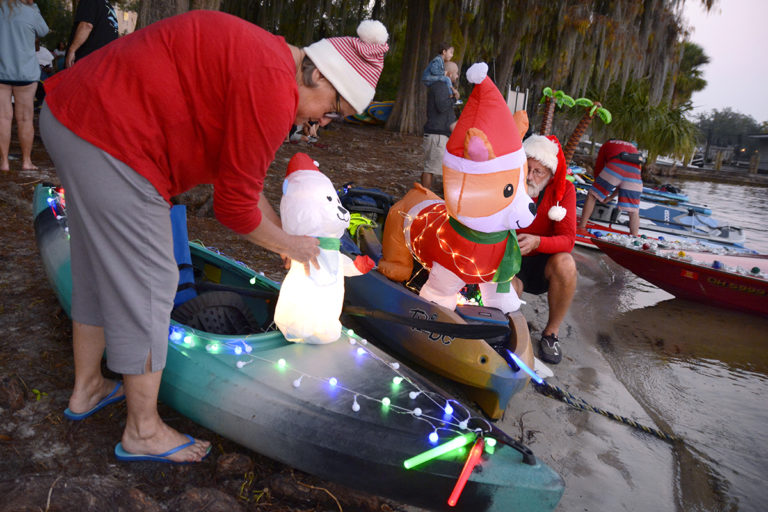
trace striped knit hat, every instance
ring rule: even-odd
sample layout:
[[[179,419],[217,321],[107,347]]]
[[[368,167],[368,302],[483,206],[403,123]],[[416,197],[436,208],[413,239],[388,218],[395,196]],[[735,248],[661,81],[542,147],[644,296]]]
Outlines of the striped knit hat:
[[[389,48],[387,44],[388,32],[381,22],[374,20],[364,20],[358,27],[357,31],[359,38],[351,37],[335,37],[323,39],[303,49],[317,68],[331,83],[339,93],[358,113],[362,113],[373,99],[376,85],[383,68],[384,56]]]

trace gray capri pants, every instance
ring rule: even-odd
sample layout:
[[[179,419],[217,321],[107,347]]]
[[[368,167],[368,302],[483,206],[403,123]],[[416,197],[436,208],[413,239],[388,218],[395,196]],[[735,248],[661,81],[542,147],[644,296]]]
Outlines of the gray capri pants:
[[[57,121],[44,103],[40,116],[40,133],[65,189],[68,223],[70,234],[73,287],[72,296],[72,319],[83,324],[103,327],[106,341],[107,365],[112,371],[123,374],[143,374],[151,353],[151,372],[162,370],[166,361],[170,316],[178,282],[178,269],[174,257],[169,205],[149,181],[123,163],[77,136]]]

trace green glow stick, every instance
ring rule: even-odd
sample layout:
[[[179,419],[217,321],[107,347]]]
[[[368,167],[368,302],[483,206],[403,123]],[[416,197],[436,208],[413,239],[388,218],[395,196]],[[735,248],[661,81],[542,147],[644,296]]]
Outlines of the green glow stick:
[[[404,461],[404,465],[406,469],[410,469],[413,467],[438,457],[451,451],[465,446],[475,441],[477,435],[473,432],[468,432],[445,443]]]

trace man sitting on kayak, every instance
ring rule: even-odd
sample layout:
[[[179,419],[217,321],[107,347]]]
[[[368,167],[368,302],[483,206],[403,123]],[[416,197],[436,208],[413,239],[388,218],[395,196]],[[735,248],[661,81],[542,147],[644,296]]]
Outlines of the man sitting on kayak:
[[[584,229],[593,211],[596,201],[603,203],[610,201],[615,196],[617,191],[619,196],[618,208],[628,213],[630,221],[630,233],[634,236],[638,236],[640,220],[639,213],[639,204],[643,186],[641,174],[642,157],[635,146],[631,143],[619,140],[610,140],[601,146],[596,161],[594,171],[595,180],[585,201],[578,227]]]
[[[547,324],[543,330],[540,342],[540,356],[542,360],[554,364],[558,364],[563,356],[558,337],[559,328],[570,306],[576,289],[577,277],[576,265],[571,253],[575,243],[576,229],[576,195],[574,185],[566,179],[567,169],[562,149],[555,136],[532,135],[523,142],[528,164],[527,191],[537,206],[537,214],[529,227],[516,231],[522,256],[521,269],[511,282],[519,297],[523,291],[534,294],[548,293],[549,314]]]

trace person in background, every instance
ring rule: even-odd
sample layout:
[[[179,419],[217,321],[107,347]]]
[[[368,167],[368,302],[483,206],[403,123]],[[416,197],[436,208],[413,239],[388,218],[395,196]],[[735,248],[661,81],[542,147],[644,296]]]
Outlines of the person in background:
[[[425,154],[425,162],[423,171],[421,175],[421,184],[429,190],[433,185],[435,175],[442,176],[442,161],[448,139],[456,123],[456,118],[453,106],[453,96],[443,85],[443,81],[433,81],[428,88],[427,97],[427,121],[424,127],[423,146]],[[458,65],[450,61],[445,64],[445,75],[454,85],[459,77]]]
[[[539,344],[539,354],[542,360],[554,364],[559,363],[563,357],[559,337],[559,329],[572,302],[577,284],[577,271],[574,259],[571,253],[575,243],[576,229],[576,193],[573,184],[566,179],[567,169],[562,148],[555,136],[532,135],[523,142],[528,164],[527,191],[537,204],[537,213],[531,225],[516,232],[522,256],[521,269],[512,282],[519,297],[523,291],[533,294],[547,293],[549,310],[547,323],[542,332]]]
[[[597,157],[594,171],[595,179],[586,198],[578,225],[580,229],[584,229],[594,209],[596,201],[603,203],[608,202],[618,193],[618,208],[629,215],[630,234],[638,237],[640,224],[639,205],[643,187],[641,167],[642,163],[642,157],[637,148],[631,143],[619,140],[609,140],[601,146]]]
[[[54,65],[55,71],[60,71],[65,69],[66,47],[66,43],[60,40],[57,46],[53,51],[54,59]]]
[[[54,55],[45,47],[40,44],[39,39],[35,40],[36,56],[41,69],[41,73],[40,80],[42,81],[46,79],[54,73],[53,65],[54,59]]]
[[[304,142],[311,144],[317,142],[318,138],[317,130],[319,126],[317,122],[307,122],[300,126],[295,124],[289,136],[289,141],[293,143]]]
[[[34,100],[41,71],[36,55],[35,46],[36,38],[45,36],[49,29],[36,4],[31,0],[0,0],[0,171],[10,171],[9,153],[11,136],[11,123],[15,116],[22,157],[21,170],[34,170],[38,168],[32,163],[31,154],[34,137]]]
[[[71,36],[65,59],[65,65],[68,69],[78,60],[118,38],[118,23],[116,13],[109,0],[80,0],[77,5]]]
[[[437,81],[445,83],[450,93],[457,101],[459,98],[459,92],[454,86],[452,81],[447,77],[445,64],[451,61],[454,53],[454,48],[446,43],[440,45],[440,52],[437,56],[433,58],[423,72],[422,77],[422,83],[428,87]]]
[[[180,433],[165,423],[158,414],[157,398],[167,352],[170,315],[179,277],[174,255],[169,207],[170,198],[202,183],[214,183],[213,207],[217,220],[252,243],[302,263],[317,266],[319,240],[286,233],[262,190],[268,168],[292,125],[313,121],[322,126],[365,109],[373,98],[387,48],[387,30],[380,22],[369,20],[360,23],[357,37],[328,37],[301,49],[240,18],[217,11],[196,10],[159,21],[117,40],[46,81],[47,97],[40,115],[41,135],[66,191],[71,251],[75,384],[64,416],[76,422],[125,397],[128,413],[121,441],[114,449],[119,461],[152,460],[182,463],[199,461],[210,451],[210,443]],[[106,347],[107,367],[124,376],[121,383],[104,378],[99,365]]]

